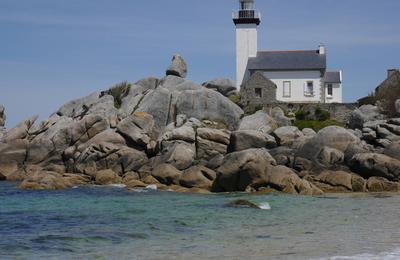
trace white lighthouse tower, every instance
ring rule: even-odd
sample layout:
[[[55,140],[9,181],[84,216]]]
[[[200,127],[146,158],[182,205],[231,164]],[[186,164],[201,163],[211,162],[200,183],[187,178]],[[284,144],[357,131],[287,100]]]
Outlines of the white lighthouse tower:
[[[237,89],[239,90],[244,78],[246,71],[247,64],[250,57],[257,57],[257,27],[261,21],[260,17],[260,13],[254,9],[254,0],[239,0],[240,8],[237,12],[234,12],[233,16],[233,20],[236,26],[236,61],[237,65],[236,76],[236,81]]]

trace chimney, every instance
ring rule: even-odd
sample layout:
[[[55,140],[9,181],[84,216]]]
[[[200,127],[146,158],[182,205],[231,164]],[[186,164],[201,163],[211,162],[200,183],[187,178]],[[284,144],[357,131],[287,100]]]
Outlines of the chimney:
[[[399,69],[388,69],[387,79],[388,78],[389,78],[395,73],[399,71]]]
[[[325,55],[326,53],[326,48],[324,44],[320,44],[319,47],[319,54],[321,55]]]

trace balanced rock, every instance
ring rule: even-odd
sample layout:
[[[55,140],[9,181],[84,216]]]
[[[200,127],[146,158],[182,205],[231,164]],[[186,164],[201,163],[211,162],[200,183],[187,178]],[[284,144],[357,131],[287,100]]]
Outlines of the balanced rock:
[[[166,72],[166,75],[172,75],[177,76],[182,78],[186,78],[187,74],[187,65],[184,59],[178,54],[175,54],[172,59],[172,63]]]

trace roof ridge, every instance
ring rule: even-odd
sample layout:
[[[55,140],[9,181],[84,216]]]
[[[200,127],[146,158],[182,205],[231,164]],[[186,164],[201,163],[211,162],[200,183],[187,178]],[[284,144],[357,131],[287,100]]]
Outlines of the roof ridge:
[[[276,50],[274,51],[258,51],[258,53],[286,53],[284,52],[288,53],[303,52],[318,52],[318,50]]]

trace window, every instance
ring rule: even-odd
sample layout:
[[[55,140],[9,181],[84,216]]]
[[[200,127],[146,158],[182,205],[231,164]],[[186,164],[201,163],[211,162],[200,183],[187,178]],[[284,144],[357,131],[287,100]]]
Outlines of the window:
[[[304,95],[307,96],[313,96],[314,94],[314,83],[313,81],[309,81],[307,82],[306,83],[305,91]]]
[[[241,9],[244,10],[252,10],[253,8],[253,3],[249,2],[241,2]]]
[[[283,97],[291,97],[291,82],[289,81],[284,81],[283,84]]]
[[[262,98],[262,89],[260,88],[255,88],[255,96],[258,98]]]
[[[329,96],[333,96],[333,85],[332,84],[328,84],[327,89],[327,95]]]

